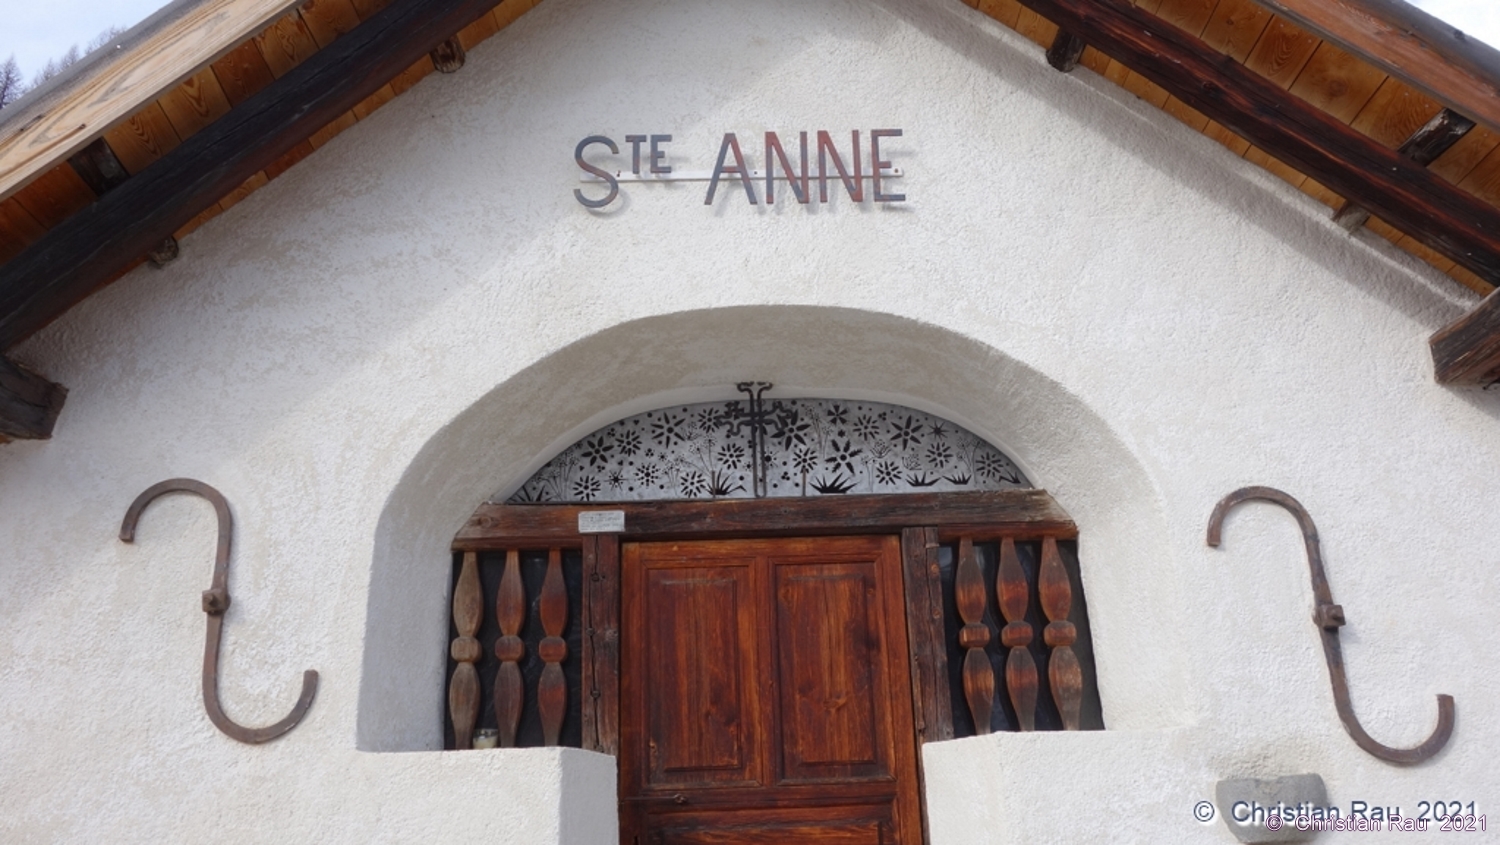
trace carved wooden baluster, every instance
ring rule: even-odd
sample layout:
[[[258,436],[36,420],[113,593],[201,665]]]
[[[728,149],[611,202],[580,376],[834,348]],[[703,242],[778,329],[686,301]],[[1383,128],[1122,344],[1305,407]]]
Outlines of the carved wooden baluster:
[[[1079,730],[1082,698],[1082,670],[1072,646],[1077,640],[1077,629],[1068,619],[1072,601],[1070,580],[1061,560],[1055,538],[1046,538],[1043,543],[1042,561],[1039,576],[1039,590],[1042,607],[1049,621],[1044,631],[1044,641],[1052,650],[1049,665],[1049,679],[1054,698],[1066,730]]]
[[[549,551],[548,567],[541,592],[539,612],[546,636],[539,644],[538,653],[545,665],[538,684],[538,707],[541,719],[545,746],[558,746],[562,726],[567,708],[567,685],[561,665],[568,655],[567,643],[563,638],[567,617],[567,593],[561,565],[561,549],[554,548]]]
[[[1029,587],[1012,539],[1006,538],[1001,542],[1000,559],[996,582],[998,602],[1007,623],[1001,631],[1001,644],[1009,649],[1005,672],[1007,689],[1016,712],[1020,731],[1031,731],[1035,729],[1035,717],[1038,695],[1038,672],[1028,647],[1033,637],[1033,627],[1024,620],[1029,601]]]
[[[965,623],[959,633],[959,645],[967,650],[962,673],[965,696],[973,718],[976,734],[982,735],[991,732],[990,723],[995,681],[994,673],[985,650],[991,636],[990,628],[982,622],[987,599],[984,578],[976,557],[971,539],[966,537],[960,539],[955,577],[955,599],[961,617]]]
[[[481,624],[483,613],[483,596],[479,578],[476,552],[465,552],[460,573],[454,590],[452,608],[454,623],[459,635],[451,644],[450,654],[458,664],[450,681],[449,696],[449,707],[455,735],[455,748],[460,749],[472,749],[472,736],[478,718],[480,695],[480,683],[475,663],[482,655],[482,648],[475,636]]]
[[[499,739],[498,744],[502,747],[515,747],[523,702],[524,689],[519,662],[525,655],[525,645],[520,636],[525,619],[526,602],[524,585],[521,577],[519,550],[507,550],[505,567],[498,592],[496,607],[501,636],[496,640],[495,655],[501,662],[496,677],[494,693]]]

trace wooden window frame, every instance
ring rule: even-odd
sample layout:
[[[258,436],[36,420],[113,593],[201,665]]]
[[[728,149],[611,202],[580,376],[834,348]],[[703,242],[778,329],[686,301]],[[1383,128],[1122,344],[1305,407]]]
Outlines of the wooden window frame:
[[[938,547],[966,537],[975,542],[996,541],[1076,540],[1077,525],[1047,492],[1036,488],[1003,491],[720,500],[698,500],[576,504],[482,504],[455,537],[451,548],[458,553],[530,548],[581,548],[583,572],[582,747],[618,757],[620,732],[620,542],[730,538],[875,534],[900,534],[913,696],[913,715],[920,743],[950,739],[954,736],[943,634],[943,609],[938,566]],[[625,529],[622,533],[582,534],[578,531],[579,514],[592,511],[623,511]]]

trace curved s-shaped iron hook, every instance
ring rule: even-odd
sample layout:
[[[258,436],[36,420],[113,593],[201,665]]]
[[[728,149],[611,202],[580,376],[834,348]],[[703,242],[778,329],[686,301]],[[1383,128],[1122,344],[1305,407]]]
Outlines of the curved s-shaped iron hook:
[[[304,672],[301,694],[291,713],[273,725],[257,728],[247,728],[232,721],[223,711],[219,702],[217,684],[219,653],[224,614],[231,603],[227,587],[227,574],[232,534],[232,519],[227,501],[220,492],[208,484],[193,479],[177,478],[155,484],[139,495],[129,508],[121,526],[120,540],[133,543],[136,526],[142,512],[156,498],[167,493],[182,492],[195,494],[213,503],[218,519],[218,541],[214,573],[211,588],[202,594],[203,611],[209,615],[202,672],[203,701],[209,718],[223,733],[236,740],[251,744],[263,743],[289,732],[301,721],[310,707],[318,687],[318,673],[312,669]]]
[[[1439,714],[1437,727],[1428,739],[1416,747],[1405,749],[1391,748],[1376,741],[1362,728],[1353,710],[1342,657],[1338,629],[1346,623],[1343,608],[1334,603],[1322,561],[1318,533],[1310,514],[1295,498],[1275,488],[1252,486],[1237,490],[1223,498],[1214,509],[1208,525],[1207,544],[1212,547],[1220,546],[1222,524],[1227,511],[1242,502],[1256,499],[1276,503],[1295,515],[1303,534],[1316,604],[1314,620],[1320,631],[1338,713],[1348,733],[1363,750],[1381,759],[1404,765],[1419,763],[1435,755],[1450,739],[1454,723],[1454,699],[1448,694],[1437,695]]]

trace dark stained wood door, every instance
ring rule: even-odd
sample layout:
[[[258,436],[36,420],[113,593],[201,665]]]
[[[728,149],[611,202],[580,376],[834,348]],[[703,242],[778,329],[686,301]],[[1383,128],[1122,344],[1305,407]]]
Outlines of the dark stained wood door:
[[[821,845],[921,845],[921,823],[899,543],[896,536],[630,543],[623,546],[620,790],[622,842],[626,845],[762,845],[766,843],[817,843]]]

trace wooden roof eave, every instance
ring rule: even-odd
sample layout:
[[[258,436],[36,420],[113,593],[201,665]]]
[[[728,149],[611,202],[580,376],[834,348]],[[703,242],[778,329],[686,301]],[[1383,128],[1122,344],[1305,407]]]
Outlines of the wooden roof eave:
[[[147,167],[57,226],[0,269],[0,349],[7,349],[51,320],[154,247],[200,212],[371,94],[493,6],[493,0],[395,0],[391,4],[278,79]]]
[[[1018,0],[1024,6],[1058,25],[1060,32],[1047,59],[1061,70],[1070,69],[1085,42],[1270,154],[1378,216],[1493,285],[1500,285],[1500,211],[1433,173],[1422,164],[1379,143],[1289,93],[1187,33],[1158,25],[1160,19],[1120,0]],[[1436,380],[1443,384],[1459,386],[1485,385],[1500,379],[1500,293],[1492,293],[1473,312],[1435,334],[1431,341]],[[1489,86],[1500,80],[1500,60],[1493,75],[1473,62]],[[1338,4],[1384,5],[1388,0],[1333,0]],[[1482,58],[1495,52],[1480,45],[1464,55]],[[1254,0],[1269,7],[1281,2],[1301,5],[1305,0]],[[1437,52],[1423,61],[1442,61]]]
[[[1120,0],[1019,0],[1024,5],[1258,147],[1384,219],[1493,284],[1500,283],[1500,210],[1483,202],[1414,161],[1364,135],[1181,30],[1161,25],[1159,18]]]
[[[1500,132],[1500,51],[1469,37],[1456,28],[1401,0],[1254,0],[1258,4],[1358,56],[1463,115]]]
[[[104,132],[258,32],[303,0],[180,0],[161,9],[128,32],[0,113],[0,200],[4,200],[52,166],[83,148]]]

